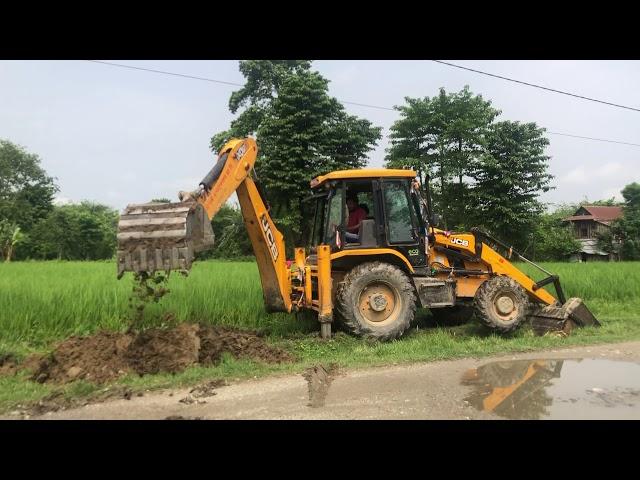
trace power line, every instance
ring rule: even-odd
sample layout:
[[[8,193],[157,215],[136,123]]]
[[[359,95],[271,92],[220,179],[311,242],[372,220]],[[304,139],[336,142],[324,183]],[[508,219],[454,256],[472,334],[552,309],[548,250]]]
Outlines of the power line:
[[[151,69],[109,62],[93,60],[88,60],[88,61],[105,65],[132,69],[161,74],[169,75],[198,80],[235,86],[243,87],[245,85],[237,83],[224,81],[203,77],[189,75],[172,72]],[[640,147],[640,144],[604,139],[548,131],[549,134],[558,135],[603,142],[620,144],[632,146]],[[377,105],[359,103],[348,101],[341,101],[342,103],[365,107],[398,112],[395,108],[386,107]],[[447,63],[445,62],[435,61],[441,63]],[[631,107],[622,107],[626,109]],[[467,68],[463,67],[458,67],[461,68]]]
[[[614,143],[632,146],[640,147],[640,144],[610,140],[583,136],[574,135],[570,134],[554,132],[548,131],[547,133],[555,135],[559,135],[571,137],[591,140],[610,143]]]
[[[362,106],[366,107],[379,109],[392,111],[397,112],[397,110],[393,108],[366,104],[359,103],[347,101],[341,101],[341,103],[349,104],[353,105]]]
[[[144,71],[161,74],[170,75],[187,78],[210,82],[242,87],[245,85],[237,83],[224,81],[203,77],[194,76],[183,74],[139,67],[109,62],[93,60],[87,60],[90,62],[98,63],[107,65]]]
[[[623,105],[613,103],[580,95],[550,88],[502,76],[465,67],[447,62],[436,60],[432,60],[434,62],[465,70],[513,82],[549,91],[582,99],[607,105],[630,110],[640,112],[640,109]]]

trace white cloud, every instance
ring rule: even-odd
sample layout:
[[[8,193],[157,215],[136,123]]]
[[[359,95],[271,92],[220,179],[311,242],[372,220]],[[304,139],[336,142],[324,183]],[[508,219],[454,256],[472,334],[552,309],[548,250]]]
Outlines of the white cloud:
[[[202,178],[194,177],[184,177],[166,181],[155,181],[151,182],[152,187],[155,189],[174,191],[177,196],[178,191],[184,190],[186,191],[195,190]]]
[[[623,170],[623,166],[618,162],[610,162],[604,164],[597,168],[595,173],[600,177],[610,178],[613,176],[615,176]]]
[[[562,181],[566,183],[575,184],[586,184],[590,178],[582,167],[580,167],[570,171],[564,176],[562,177]]]
[[[603,193],[602,198],[607,199],[612,198],[612,197],[617,201],[622,202],[624,199],[622,195],[621,194],[621,190],[625,187],[617,187],[615,188],[610,188],[603,191]]]
[[[602,181],[618,177],[622,173],[624,166],[619,162],[607,162],[609,163],[604,163],[595,168],[590,168],[582,166],[571,170],[560,179],[564,182],[571,184],[585,185],[596,180]]]
[[[138,177],[136,173],[132,171],[127,171],[122,174],[122,180],[123,182],[132,183],[136,181]]]
[[[53,204],[57,206],[67,205],[71,205],[77,202],[72,201],[70,198],[62,196],[55,196],[53,200]]]
[[[346,68],[338,71],[333,74],[330,79],[332,85],[337,86],[344,86],[353,84],[357,78],[359,69],[355,65],[351,65]]]

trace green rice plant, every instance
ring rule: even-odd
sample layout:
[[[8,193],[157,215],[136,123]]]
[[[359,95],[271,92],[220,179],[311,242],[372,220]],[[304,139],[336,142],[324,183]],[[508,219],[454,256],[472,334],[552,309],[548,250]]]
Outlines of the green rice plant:
[[[88,334],[101,329],[126,330],[132,320],[128,302],[134,284],[132,275],[116,280],[116,265],[112,262],[33,262],[0,263],[0,345],[44,346],[68,336]],[[265,330],[276,337],[304,334],[317,329],[316,323],[307,319],[302,321],[293,314],[267,314],[264,309],[261,285],[256,263],[250,262],[232,262],[211,260],[196,263],[187,278],[172,272],[168,284],[170,291],[159,303],[147,306],[142,324],[143,328],[175,322],[189,321],[228,325],[241,328]],[[542,266],[559,275],[567,297],[576,296],[581,297],[598,318],[605,321],[632,321],[640,318],[640,262],[614,262],[608,263],[547,263]],[[537,279],[543,278],[529,264],[517,265]],[[553,287],[546,287],[553,293]]]

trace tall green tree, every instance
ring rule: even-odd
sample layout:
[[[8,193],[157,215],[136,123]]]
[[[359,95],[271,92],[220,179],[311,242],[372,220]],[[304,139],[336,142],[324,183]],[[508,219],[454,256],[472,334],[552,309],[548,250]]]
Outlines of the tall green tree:
[[[310,216],[305,210],[302,200],[309,192],[309,182],[314,176],[338,169],[358,168],[365,165],[367,153],[374,147],[381,136],[381,128],[372,126],[370,121],[346,114],[341,103],[328,94],[328,81],[317,72],[311,70],[311,61],[274,62],[270,61],[240,61],[240,69],[247,81],[243,88],[231,95],[230,110],[234,113],[240,112],[227,131],[214,135],[211,144],[215,151],[228,139],[256,133],[259,150],[259,156],[256,163],[256,172],[267,193],[274,218],[287,237],[291,235],[298,242]]]
[[[612,233],[615,239],[621,241],[620,250],[620,256],[622,260],[640,260],[640,184],[636,182],[626,185],[621,192],[624,199],[623,210],[623,216],[612,224]]]
[[[53,178],[48,175],[40,165],[40,158],[36,155],[28,152],[23,148],[8,141],[0,139],[0,218],[17,225],[25,232],[29,232],[35,224],[49,214],[53,208],[53,196],[58,190]]]
[[[552,176],[548,172],[548,161],[550,157],[545,154],[545,148],[549,143],[544,134],[544,129],[537,127],[535,123],[524,123],[508,121],[502,121],[492,125],[486,137],[486,149],[472,175],[475,181],[473,188],[473,217],[476,225],[482,226],[520,249],[525,248],[540,214],[544,209],[538,198],[541,192],[549,192]]]
[[[256,133],[265,116],[270,109],[272,102],[278,95],[281,85],[287,77],[309,71],[311,67],[311,61],[305,60],[283,60],[277,61],[247,60],[239,62],[239,69],[245,78],[246,83],[242,88],[232,93],[229,100],[229,109],[232,114],[240,114],[232,121],[229,129],[215,134],[211,140],[211,149],[216,152],[231,138],[240,138]]]
[[[5,219],[0,219],[0,250],[5,261],[6,262],[10,262],[13,256],[13,253],[16,247],[25,240],[25,235],[17,224],[11,223]]]
[[[469,217],[469,177],[475,171],[478,160],[485,147],[485,138],[491,123],[500,112],[491,106],[491,102],[483,99],[481,95],[474,95],[467,86],[459,92],[448,93],[442,87],[438,96],[432,98],[426,97],[422,99],[405,98],[406,104],[395,108],[400,111],[400,119],[391,126],[390,145],[387,151],[387,166],[391,168],[412,168],[417,171],[423,182],[426,175],[432,178],[435,206],[443,216],[445,227],[458,229],[467,227],[466,221]]]
[[[83,260],[111,259],[115,253],[118,212],[104,205],[86,202],[76,205],[55,206],[52,212],[33,229],[29,239],[31,256],[44,259]]]
[[[209,258],[240,259],[253,256],[253,251],[240,209],[235,205],[224,204],[212,220],[212,228],[215,238],[215,244],[213,249],[198,253],[198,258],[202,259]]]

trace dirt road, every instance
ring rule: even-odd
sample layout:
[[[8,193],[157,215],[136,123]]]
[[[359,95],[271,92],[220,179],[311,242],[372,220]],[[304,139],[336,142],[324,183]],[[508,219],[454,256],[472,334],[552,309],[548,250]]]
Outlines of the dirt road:
[[[531,412],[552,408],[556,413],[545,417],[561,418],[579,410],[587,412],[590,404],[594,413],[584,415],[599,418],[640,418],[640,389],[638,385],[624,385],[626,379],[633,383],[638,373],[627,368],[640,368],[640,341],[511,355],[479,359],[467,359],[334,372],[319,368],[304,375],[273,377],[217,387],[200,394],[189,389],[146,393],[143,397],[115,400],[65,411],[51,412],[36,418],[47,419],[165,419],[169,417],[207,419],[477,419],[510,418],[525,404]],[[481,366],[496,362],[501,370],[512,372],[511,363],[519,368],[521,372],[504,384],[488,387],[489,381],[463,384],[462,379],[482,372]],[[583,393],[575,394],[563,387],[550,387],[562,374],[563,362],[565,371],[575,373],[574,388]],[[600,387],[598,376],[580,374],[577,364],[596,372],[604,363],[602,385],[613,378],[618,383]],[[525,394],[523,385],[533,385],[538,371],[551,373]],[[522,362],[531,359],[561,360],[558,362]],[[622,368],[618,376],[610,374],[611,367]],[[587,402],[583,408],[577,408],[576,402]],[[474,405],[473,393],[482,400]],[[529,412],[530,418],[546,418]],[[478,384],[485,390],[478,394]],[[586,359],[576,363],[569,359]],[[607,360],[599,363],[588,359]],[[532,404],[534,397],[538,403]]]

